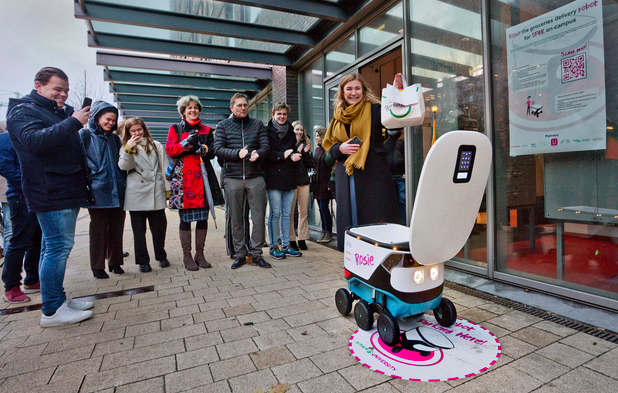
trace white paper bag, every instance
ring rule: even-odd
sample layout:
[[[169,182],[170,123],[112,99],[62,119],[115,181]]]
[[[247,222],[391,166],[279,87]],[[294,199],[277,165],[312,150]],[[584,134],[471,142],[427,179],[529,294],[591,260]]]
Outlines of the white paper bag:
[[[386,88],[382,89],[381,114],[381,121],[384,127],[388,129],[393,129],[410,126],[415,126],[423,124],[425,113],[425,108],[421,84],[416,84],[406,87],[401,91],[388,83]],[[404,79],[403,84],[407,85]]]

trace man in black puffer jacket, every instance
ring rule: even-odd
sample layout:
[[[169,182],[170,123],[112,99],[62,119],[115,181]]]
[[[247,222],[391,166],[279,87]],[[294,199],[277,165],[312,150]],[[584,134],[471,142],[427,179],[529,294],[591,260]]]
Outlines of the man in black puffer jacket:
[[[262,175],[263,169],[262,164],[269,152],[269,143],[265,127],[261,121],[249,118],[247,98],[244,94],[236,93],[230,100],[230,106],[233,116],[220,122],[216,128],[213,148],[216,155],[223,163],[222,167],[224,172],[223,184],[228,215],[231,225],[231,234],[234,248],[232,254],[237,257],[231,267],[236,270],[245,264],[247,253],[252,256],[252,264],[266,268],[271,266],[262,257],[262,247],[265,241],[265,214],[267,198],[265,181]],[[248,201],[253,225],[250,244],[245,243],[244,212],[245,200]]]

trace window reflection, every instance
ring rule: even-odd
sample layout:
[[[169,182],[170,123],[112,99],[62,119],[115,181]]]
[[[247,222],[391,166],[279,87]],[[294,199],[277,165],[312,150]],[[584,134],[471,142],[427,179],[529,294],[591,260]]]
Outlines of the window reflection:
[[[359,56],[362,56],[382,46],[387,42],[395,38],[403,35],[403,6],[401,1],[382,16],[371,22],[360,30],[359,34],[360,36]]]
[[[326,73],[327,77],[334,74],[334,72],[354,62],[356,58],[356,50],[355,48],[356,40],[354,35],[352,35],[332,51],[326,54]]]
[[[431,146],[434,131],[431,107],[436,107],[435,120],[436,137],[453,130],[470,130],[484,132],[484,86],[483,79],[480,4],[479,0],[467,2],[465,9],[460,7],[462,2],[454,0],[412,0],[410,13],[412,21],[411,28],[411,42],[413,83],[422,83],[427,113],[423,126],[415,127],[414,134],[415,144],[423,147],[414,151],[414,166],[420,167]],[[486,229],[487,221],[485,202],[480,209],[471,237],[456,259],[475,265],[486,265],[487,259]],[[420,169],[415,174],[420,176]]]
[[[603,17],[607,130],[607,150],[522,155],[514,157],[509,156],[510,144],[508,85],[508,71],[505,30],[571,3],[571,0],[545,0],[534,2],[511,2],[490,0],[492,48],[493,88],[494,102],[494,159],[496,172],[497,267],[498,271],[604,296],[618,300],[618,265],[615,260],[618,253],[618,232],[612,222],[615,218],[611,213],[618,211],[618,158],[616,137],[612,129],[617,121],[618,79],[615,58],[618,41],[618,12],[615,1],[604,2]]]

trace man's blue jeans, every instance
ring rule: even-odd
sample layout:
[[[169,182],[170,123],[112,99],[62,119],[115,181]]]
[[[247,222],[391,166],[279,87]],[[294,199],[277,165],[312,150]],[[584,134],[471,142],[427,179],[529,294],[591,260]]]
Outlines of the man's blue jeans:
[[[270,247],[276,246],[278,238],[281,238],[282,247],[286,248],[290,243],[289,233],[290,229],[290,216],[294,200],[295,190],[284,191],[280,190],[267,190],[268,197],[270,208],[269,219],[268,224],[270,240]]]
[[[10,217],[10,208],[7,201],[6,203],[1,203],[2,207],[2,211],[4,227],[3,243],[3,247],[5,251],[5,253],[10,243],[10,240],[12,236],[12,223]]]
[[[37,216],[42,232],[41,255],[39,266],[39,278],[41,287],[42,303],[42,313],[48,316],[53,315],[66,299],[63,284],[67,260],[74,244],[74,237],[76,224],[79,208],[61,210],[46,212],[36,212]]]

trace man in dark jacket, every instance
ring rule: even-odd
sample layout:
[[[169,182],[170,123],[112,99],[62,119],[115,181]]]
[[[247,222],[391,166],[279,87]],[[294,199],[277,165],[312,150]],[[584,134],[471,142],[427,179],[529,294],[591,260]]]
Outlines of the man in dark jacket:
[[[77,133],[87,121],[90,115],[89,106],[76,112],[69,106],[65,105],[69,89],[68,76],[61,70],[50,66],[40,70],[35,77],[35,89],[21,99],[10,99],[7,117],[7,129],[20,162],[23,192],[30,212],[36,213],[43,235],[39,274],[42,298],[41,326],[46,327],[70,324],[80,322],[92,316],[92,311],[85,311],[93,306],[93,302],[79,302],[66,297],[63,287],[66,262],[74,243],[75,228],[79,207],[92,204],[83,148]]]
[[[11,303],[20,303],[30,301],[29,297],[24,293],[40,292],[38,269],[41,245],[41,230],[35,213],[28,212],[21,185],[21,175],[18,158],[12,146],[8,133],[2,133],[0,137],[0,175],[7,179],[8,189],[6,193],[7,201],[10,207],[12,228],[12,240],[6,249],[5,262],[2,273],[2,280],[5,286],[4,301]],[[23,293],[20,287],[22,278],[21,274],[22,268],[26,271]]]
[[[236,258],[231,267],[237,269],[245,264],[247,254],[252,255],[252,264],[266,268],[271,266],[262,257],[262,249],[265,239],[265,227],[266,193],[265,182],[262,176],[263,169],[261,164],[269,152],[269,144],[265,128],[261,121],[249,118],[248,111],[247,97],[237,92],[230,100],[230,106],[233,116],[220,122],[216,128],[213,148],[216,155],[222,161],[225,174],[223,181],[227,211],[231,224],[231,233],[234,249],[232,253]],[[253,225],[250,244],[246,244],[244,235],[245,231],[244,208],[247,200]]]

